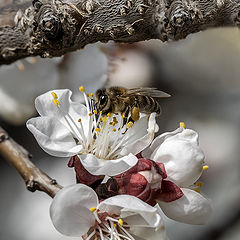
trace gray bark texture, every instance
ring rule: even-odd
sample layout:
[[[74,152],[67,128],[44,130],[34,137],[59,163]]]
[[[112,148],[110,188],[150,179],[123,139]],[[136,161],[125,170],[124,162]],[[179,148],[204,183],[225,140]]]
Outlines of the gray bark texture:
[[[11,3],[0,6],[0,64],[9,64],[19,59],[29,56],[51,57],[60,56],[68,52],[83,48],[85,45],[99,41],[104,42],[111,40],[118,42],[122,42],[129,43],[151,39],[159,39],[162,41],[177,40],[185,38],[188,35],[205,29],[210,27],[227,26],[240,26],[240,0],[35,0],[31,1],[27,0],[4,0]]]

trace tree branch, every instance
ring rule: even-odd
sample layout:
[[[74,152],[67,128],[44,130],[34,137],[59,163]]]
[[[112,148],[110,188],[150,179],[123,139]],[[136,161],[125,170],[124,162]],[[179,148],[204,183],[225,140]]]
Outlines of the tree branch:
[[[57,184],[56,180],[51,178],[39,169],[31,162],[29,158],[30,156],[28,152],[21,146],[17,144],[14,140],[10,138],[6,132],[0,127],[0,154],[9,162],[13,165],[25,181],[26,186],[28,190],[33,192],[37,190],[47,193],[50,197],[54,197],[57,192],[63,187]]]
[[[240,4],[239,0],[33,0],[33,6],[26,8],[27,4],[25,4],[25,10],[19,9],[15,16],[15,22],[12,26],[0,25],[0,64],[7,64],[27,56],[36,56],[49,57],[60,56],[68,52],[83,48],[85,45],[99,41],[105,42],[111,40],[118,42],[135,42],[150,39],[159,39],[163,41],[183,39],[188,35],[210,27],[225,26],[240,26]]]

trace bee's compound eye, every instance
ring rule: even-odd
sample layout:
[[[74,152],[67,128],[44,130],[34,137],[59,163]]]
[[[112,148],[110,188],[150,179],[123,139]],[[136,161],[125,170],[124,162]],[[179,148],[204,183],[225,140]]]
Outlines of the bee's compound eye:
[[[103,105],[107,102],[107,98],[109,98],[105,95],[101,95],[100,98],[100,105]]]

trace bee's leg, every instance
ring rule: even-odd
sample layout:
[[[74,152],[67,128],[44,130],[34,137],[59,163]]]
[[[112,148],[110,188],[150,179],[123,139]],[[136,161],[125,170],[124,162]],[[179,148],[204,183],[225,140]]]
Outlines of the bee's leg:
[[[124,112],[122,116],[123,118],[123,122],[122,127],[127,124],[128,120],[129,113],[130,111],[129,106],[125,112]]]
[[[125,124],[126,125],[128,122],[128,118],[130,110],[128,106],[126,110],[126,111],[122,113],[121,117],[122,115],[122,123],[118,130],[120,130],[120,128],[123,128]],[[124,130],[124,133],[123,134],[127,131],[127,127],[125,132]]]
[[[134,106],[134,107],[131,108],[130,116],[126,118],[125,124],[127,124],[131,122],[133,124],[138,120],[139,120],[140,117],[139,108]],[[126,131],[124,133],[128,130],[126,128]]]
[[[134,106],[130,108],[128,109],[128,113],[125,115],[128,116],[127,118],[126,116],[126,120],[124,124],[126,124],[126,128],[125,132],[122,134],[126,133],[126,131],[127,131],[129,127],[131,127],[134,123],[135,122],[140,118],[139,109],[138,107]],[[130,117],[129,115],[129,111],[130,113]],[[131,113],[130,110],[130,109],[131,109]],[[128,126],[129,125],[131,126]]]

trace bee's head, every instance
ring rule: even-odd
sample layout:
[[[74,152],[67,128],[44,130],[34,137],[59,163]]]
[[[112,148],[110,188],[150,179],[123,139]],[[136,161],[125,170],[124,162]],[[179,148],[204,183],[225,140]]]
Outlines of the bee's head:
[[[104,88],[100,89],[98,89],[95,94],[95,109],[98,111],[103,111],[101,112],[106,113],[108,111],[109,99],[108,95],[106,93],[106,89]]]

